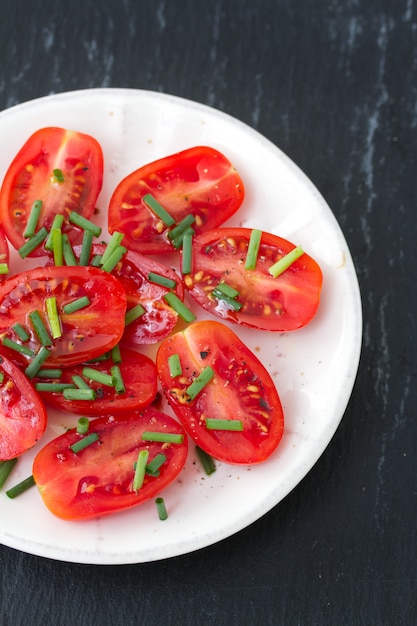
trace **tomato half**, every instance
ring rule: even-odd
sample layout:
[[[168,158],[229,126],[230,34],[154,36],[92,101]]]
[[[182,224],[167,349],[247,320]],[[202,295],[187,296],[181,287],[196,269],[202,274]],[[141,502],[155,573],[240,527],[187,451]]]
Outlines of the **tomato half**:
[[[146,254],[171,253],[174,248],[168,237],[169,230],[165,225],[145,204],[142,199],[146,194],[151,194],[177,223],[191,213],[195,218],[192,228],[197,233],[216,228],[237,211],[243,201],[244,195],[244,188],[242,180],[229,160],[214,148],[198,146],[161,159],[146,165],[133,172],[121,181],[114,192],[110,202],[108,214],[108,226],[110,234],[116,231],[124,233],[127,248]]]
[[[193,247],[192,273],[186,276],[184,282],[190,294],[198,304],[215,315],[232,322],[250,327],[272,331],[291,331],[302,327],[309,323],[316,314],[319,304],[322,285],[322,272],[315,260],[305,253],[285,271],[275,278],[269,273],[268,268],[296,247],[293,243],[269,233],[262,233],[258,257],[255,269],[245,270],[245,264],[252,229],[240,228],[224,228],[204,233],[194,238]],[[235,308],[234,303],[215,296],[215,290],[220,283],[225,283],[239,293],[235,300],[241,308]]]
[[[200,321],[192,324],[163,341],[157,353],[157,366],[163,390],[173,410],[195,442],[210,455],[222,461],[238,464],[248,464],[262,462],[275,450],[283,434],[284,418],[279,396],[270,375],[258,359],[228,327],[217,321]],[[190,399],[187,389],[207,366],[212,368],[214,376],[194,399]],[[208,418],[240,421],[243,427],[241,432],[209,429],[206,422]],[[182,372],[179,376],[172,376],[168,358],[175,353],[179,356]]]
[[[100,439],[75,454],[70,447],[82,437],[74,428],[47,444],[35,457],[33,467],[33,476],[44,502],[51,512],[62,519],[71,520],[82,520],[106,515],[132,507],[144,502],[157,495],[178,476],[185,464],[188,448],[187,438],[180,424],[168,416],[152,409],[148,409],[142,414],[136,413],[131,416],[98,418],[90,422],[89,433],[96,433]],[[159,454],[165,455],[166,459],[160,468],[158,477],[145,474],[143,486],[135,492],[133,488],[134,466],[140,450],[149,450],[149,462]],[[142,436],[145,431],[180,434],[184,437],[181,444],[149,442],[142,440]]]
[[[88,219],[92,214],[102,185],[103,173],[103,156],[100,144],[91,136],[71,130],[55,127],[41,128],[30,136],[13,160],[6,173],[0,192],[0,221],[3,225],[7,237],[15,248],[19,249],[25,241],[24,233],[33,204],[38,200],[42,201],[42,209],[37,225],[37,230],[44,226],[50,230],[54,216],[59,213],[67,217],[71,211],[75,211]],[[72,243],[80,239],[83,231],[65,222],[61,230],[67,233]],[[38,256],[46,252],[39,247],[31,256]],[[57,177],[57,171],[63,175]]]
[[[7,460],[15,458],[33,447],[41,437],[45,430],[47,421],[46,411],[43,402],[26,377],[19,368],[4,356],[0,356],[0,460]]]
[[[0,225],[0,265],[4,264],[8,265],[9,261],[9,250],[7,240],[5,236],[4,231]],[[0,272],[0,281],[5,280],[9,272],[4,273]]]
[[[47,361],[48,366],[59,364],[72,365],[98,356],[110,349],[118,343],[124,331],[124,320],[126,308],[126,297],[123,287],[114,276],[97,268],[80,266],[74,267],[52,267],[39,267],[16,275],[0,284],[0,341],[4,341],[4,336],[36,353],[42,345],[29,316],[37,311],[51,339],[52,338],[50,319],[48,315],[47,302],[48,298],[55,298],[62,332],[61,336],[51,341],[51,345],[46,347],[50,351]],[[65,312],[64,306],[85,297],[89,303],[74,312]],[[16,323],[22,325],[29,338],[22,340],[13,328]],[[26,361],[31,359],[31,354],[23,359],[18,353],[7,348],[7,355],[11,358]]]
[[[120,350],[121,356],[121,361],[118,365],[125,390],[121,392],[117,391],[114,386],[106,385],[95,381],[83,374],[83,370],[87,366],[101,373],[112,375],[112,369],[115,364],[111,356],[103,360],[64,368],[60,379],[51,379],[45,378],[39,379],[35,382],[60,383],[73,384],[73,376],[80,376],[88,386],[96,392],[96,400],[74,400],[66,399],[62,392],[40,391],[41,396],[47,404],[62,410],[78,414],[83,414],[91,416],[98,416],[134,410],[141,410],[152,402],[156,395],[157,389],[157,375],[155,363],[148,357],[135,351],[124,348]]]

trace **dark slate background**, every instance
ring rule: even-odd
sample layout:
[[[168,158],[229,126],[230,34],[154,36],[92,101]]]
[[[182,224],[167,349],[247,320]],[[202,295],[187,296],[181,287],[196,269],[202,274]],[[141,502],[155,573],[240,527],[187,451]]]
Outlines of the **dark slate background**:
[[[345,234],[356,265],[363,299],[364,327],[363,350],[355,389],[342,423],[323,456],[300,485],[267,515],[237,535],[193,554],[154,563],[124,566],[90,566],[55,562],[0,546],[1,625],[177,625],[411,625],[417,623],[416,606],[417,433],[416,418],[416,270],[417,2],[413,0],[126,0],[85,0],[79,3],[57,0],[2,0],[0,22],[0,110],[46,94],[92,87],[130,87],[171,93],[216,107],[253,126],[285,151],[308,175],[330,204]]]

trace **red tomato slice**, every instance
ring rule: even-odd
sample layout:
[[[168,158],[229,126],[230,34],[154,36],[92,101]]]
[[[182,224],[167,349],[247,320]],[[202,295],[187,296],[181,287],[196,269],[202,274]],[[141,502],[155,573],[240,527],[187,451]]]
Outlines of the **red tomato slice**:
[[[66,219],[71,211],[75,211],[88,219],[92,215],[102,185],[103,171],[103,155],[99,143],[91,136],[74,131],[53,127],[40,129],[31,136],[23,146],[13,160],[5,176],[0,193],[0,218],[8,238],[15,248],[19,249],[25,241],[24,234],[33,203],[38,200],[42,201],[42,209],[37,225],[37,230],[44,226],[50,230],[54,216],[58,213],[63,214]],[[82,231],[65,222],[61,230],[67,233],[72,243],[81,239]],[[55,169],[62,172],[63,182],[59,182],[53,173]],[[41,246],[30,256],[38,256],[46,253]]]
[[[4,356],[0,356],[0,374],[2,379],[0,383],[0,460],[7,460],[15,458],[28,450],[35,445],[45,431],[47,420],[46,410],[42,401],[24,374],[9,360]]]
[[[126,295],[120,282],[113,275],[93,267],[57,267],[53,266],[36,268],[16,275],[3,282],[0,286],[0,339],[8,338],[37,353],[41,344],[29,317],[34,311],[38,312],[51,337],[50,321],[47,314],[47,299],[55,296],[62,330],[62,335],[52,341],[52,345],[48,347],[50,354],[47,360],[47,365],[72,365],[97,357],[117,344],[123,334],[126,305]],[[66,313],[62,307],[83,297],[87,297],[90,304],[72,313]],[[28,341],[23,341],[12,328],[15,323],[21,324],[29,336]],[[3,349],[13,360],[17,358],[22,362],[22,358],[15,350]],[[30,356],[24,358],[26,362]]]
[[[4,231],[0,225],[0,264],[4,264],[8,265],[9,261],[9,250],[7,240],[5,236]],[[0,271],[0,281],[5,280],[7,276],[8,272],[2,273]]]
[[[270,375],[256,357],[228,327],[221,323],[213,321],[201,321],[192,324],[163,341],[157,353],[157,366],[163,390],[173,410],[195,442],[210,455],[222,461],[238,464],[249,464],[261,462],[275,450],[283,434],[284,420],[280,399]],[[212,368],[214,376],[194,399],[190,399],[187,392],[188,387],[207,366]],[[206,425],[206,418],[241,421],[244,431],[210,430]],[[168,359],[173,354],[178,354],[183,374],[172,377]]]
[[[69,447],[82,437],[74,428],[47,444],[36,456],[33,465],[33,476],[44,502],[51,512],[62,519],[71,520],[82,520],[106,515],[132,507],[151,499],[158,494],[177,477],[185,464],[188,448],[187,438],[180,424],[168,416],[152,409],[147,409],[143,414],[133,413],[131,417],[125,416],[99,418],[90,422],[89,433],[96,433],[100,439],[77,453],[73,452]],[[145,475],[143,486],[137,491],[133,490],[134,466],[140,450],[149,450],[148,460],[152,461],[158,454],[164,454],[167,460],[161,465],[158,476]],[[179,444],[148,442],[142,440],[142,434],[146,431],[179,434],[183,436],[183,443]]]
[[[142,201],[143,196],[150,193],[174,219],[178,223],[190,213],[196,217],[192,227],[196,233],[216,228],[237,211],[243,201],[244,191],[242,180],[229,160],[214,148],[198,146],[161,159],[144,166],[135,171],[122,180],[114,192],[109,205],[108,220],[109,232],[119,231],[125,234],[125,244],[129,249],[146,254],[170,253],[175,249],[167,236],[169,230],[164,224]]]
[[[231,322],[250,327],[272,331],[289,331],[301,328],[311,321],[318,309],[322,284],[322,272],[317,263],[305,253],[284,272],[274,279],[267,270],[276,262],[296,247],[293,243],[263,231],[255,270],[246,270],[245,265],[251,230],[244,228],[224,228],[204,233],[194,238],[193,247],[192,273],[186,276],[184,282],[190,294],[198,304],[215,315]],[[212,292],[222,281],[240,293],[234,300],[242,307],[236,311],[233,304],[215,296]]]
[[[121,349],[122,362],[118,363],[125,389],[124,393],[118,393],[113,386],[104,385],[91,380],[83,374],[83,369],[87,366],[106,374],[110,375],[114,362],[111,357],[95,362],[64,368],[60,379],[51,379],[45,378],[39,379],[35,382],[62,383],[73,383],[73,376],[80,376],[96,393],[96,399],[92,401],[66,399],[62,392],[39,391],[45,402],[56,408],[73,413],[94,416],[101,416],[109,413],[114,414],[127,411],[143,409],[154,400],[157,390],[157,375],[155,363],[147,356],[128,349]]]

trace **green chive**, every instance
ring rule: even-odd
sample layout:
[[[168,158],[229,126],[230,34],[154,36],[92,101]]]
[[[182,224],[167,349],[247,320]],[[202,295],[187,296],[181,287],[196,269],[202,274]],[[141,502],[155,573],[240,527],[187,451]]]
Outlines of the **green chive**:
[[[253,270],[255,269],[258,257],[260,244],[262,235],[262,231],[254,228],[251,232],[249,242],[245,265],[245,270]]]
[[[96,254],[98,255],[94,255],[90,262],[90,265],[94,267],[100,267],[101,265],[102,255]]]
[[[0,372],[0,384],[3,384],[4,380],[4,372]]]
[[[37,373],[37,378],[59,379],[62,375],[62,369],[54,368],[42,368],[44,369],[40,369]]]
[[[25,258],[38,248],[46,238],[48,234],[47,228],[43,227],[38,231],[36,232],[34,236],[29,239],[18,249],[18,253],[22,259]]]
[[[91,390],[91,388],[88,384],[81,376],[77,375],[72,375],[72,380],[75,386],[79,389],[84,389]]]
[[[205,422],[207,429],[212,430],[237,431],[243,431],[243,425],[241,420],[228,420],[212,418],[206,418]]]
[[[95,442],[99,440],[99,437],[97,433],[94,432],[81,439],[80,439],[70,446],[70,449],[76,454],[87,447],[91,445]]]
[[[79,260],[79,266],[85,266],[89,265],[90,258],[91,254],[93,239],[94,236],[91,230],[84,230],[83,238]]]
[[[88,418],[86,417],[80,417],[78,420],[76,430],[77,433],[82,435],[86,435],[89,429],[90,423]]]
[[[177,282],[174,280],[159,274],[153,272],[149,272],[147,277],[150,282],[166,287],[170,289],[174,289],[177,285]]]
[[[193,233],[188,231],[183,237],[182,242],[182,257],[181,272],[183,275],[191,273],[192,269],[192,255]]]
[[[241,302],[238,301],[232,297],[227,296],[224,292],[217,287],[212,291],[212,295],[219,300],[221,300],[235,310],[240,310],[243,306]]]
[[[87,230],[92,232],[95,237],[99,237],[101,233],[102,229],[97,225],[82,216],[75,211],[72,211],[69,216],[69,221],[74,225],[86,231]]]
[[[106,263],[116,249],[119,248],[124,237],[122,233],[115,231],[112,235],[109,242],[106,247],[101,259],[101,264]]]
[[[0,263],[0,273],[1,275],[5,275],[8,274],[9,270],[9,267],[7,263]]]
[[[51,231],[53,251],[54,265],[58,267],[63,266],[63,250],[62,237],[62,233],[60,229],[55,228]]]
[[[180,237],[182,238],[185,232],[188,228],[195,221],[195,217],[193,214],[189,214],[184,218],[171,229],[167,234],[168,238],[172,241],[177,239]]]
[[[125,393],[126,391],[125,385],[122,376],[120,369],[118,365],[113,365],[115,366],[112,366],[110,371],[114,381],[114,385],[115,391],[119,394]]]
[[[165,294],[164,298],[170,307],[186,322],[190,322],[196,319],[196,317],[186,306],[174,292],[170,291]]]
[[[0,464],[0,488],[2,488],[12,471],[16,464],[18,459],[17,458],[13,458],[5,461],[1,461]]]
[[[214,375],[214,371],[210,366],[206,366],[188,387],[187,386],[186,392],[191,401],[195,399],[195,398],[209,382],[213,379]]]
[[[69,239],[65,232],[62,235],[62,244],[63,256],[66,266],[77,266],[78,264],[76,257]]]
[[[27,341],[30,339],[30,335],[27,332],[25,328],[19,323],[15,323],[11,328],[22,341]]]
[[[182,373],[182,368],[179,355],[177,353],[170,355],[168,358],[168,364],[171,377],[174,378],[181,375]]]
[[[35,310],[29,313],[29,318],[32,324],[34,330],[39,340],[43,346],[52,346],[52,341],[48,331],[44,324],[40,314],[38,311]]]
[[[268,272],[275,278],[281,274],[287,269],[300,257],[304,254],[304,252],[301,246],[297,246],[287,254],[285,255],[274,264],[268,268]]]
[[[104,385],[114,387],[115,383],[114,377],[110,375],[90,367],[83,367],[82,374],[84,377]]]
[[[122,359],[120,349],[120,347],[117,343],[111,350],[111,358],[114,364],[118,364],[122,362]]]
[[[215,462],[212,457],[201,448],[198,446],[196,446],[195,450],[200,461],[207,475],[213,474],[216,470]]]
[[[2,340],[2,345],[15,351],[26,356],[33,357],[35,356],[35,352],[31,349],[16,342],[12,340],[5,336]]]
[[[117,246],[112,253],[104,263],[102,258],[101,263],[101,267],[103,271],[110,272],[115,268],[127,251],[127,248],[123,246]]]
[[[195,235],[195,232],[193,228],[189,227],[187,227],[183,232],[179,233],[177,237],[171,240],[171,242],[174,248],[178,250],[179,249],[183,246],[184,237],[188,236],[186,235],[191,235],[191,236]]]
[[[146,466],[146,473],[153,475],[155,475],[163,464],[167,461],[167,457],[162,453],[159,453],[153,458],[151,462],[149,462]]]
[[[235,298],[239,296],[239,291],[235,289],[226,283],[225,282],[221,282],[217,285],[216,289],[222,293],[230,298]]]
[[[43,203],[42,200],[36,200],[32,205],[28,220],[23,235],[24,238],[32,238],[35,234],[36,229],[40,215]]]
[[[141,450],[138,454],[132,487],[134,491],[138,491],[142,486],[144,481],[145,475],[145,470],[148,459],[149,454],[149,450]]]
[[[55,182],[59,183],[63,183],[64,181],[64,176],[62,170],[58,168],[54,169],[53,170],[53,177]]]
[[[34,482],[33,474],[5,492],[7,496],[12,499],[18,496],[31,487],[35,485],[35,480]]]
[[[183,434],[167,433],[149,431],[145,431],[142,435],[142,440],[145,441],[165,443],[182,444],[184,439]]]
[[[43,382],[39,382],[35,384],[36,391],[41,391],[55,393],[59,393],[63,392],[68,389],[74,389],[74,385],[70,383],[57,383]],[[36,375],[39,376],[39,371]]]
[[[165,521],[168,517],[168,515],[165,504],[164,500],[162,497],[158,497],[155,501],[156,506],[159,518],[161,521]]]
[[[64,216],[61,214],[55,214],[48,236],[48,237],[45,243],[45,249],[51,251],[53,250],[53,248],[52,233],[54,229],[61,229],[62,226],[64,222]]]
[[[140,317],[146,312],[143,306],[139,303],[133,307],[126,312],[125,317],[125,326],[129,325],[131,323]]]
[[[93,401],[96,399],[96,392],[92,389],[82,389],[68,388],[63,390],[63,395],[65,399],[70,400]]]
[[[50,297],[46,298],[45,302],[46,306],[46,311],[53,339],[56,339],[62,336],[62,331],[61,324],[58,312],[57,302],[55,295]]]
[[[26,368],[25,373],[28,378],[33,378],[37,373],[43,364],[50,354],[50,352],[45,346],[41,346],[39,350],[35,356]]]
[[[91,303],[88,297],[87,296],[83,296],[71,302],[66,304],[62,307],[63,311],[65,314],[69,314],[73,313],[90,305]]]
[[[142,199],[143,203],[158,217],[163,221],[165,225],[169,227],[175,224],[175,220],[159,203],[151,194],[145,194]]]

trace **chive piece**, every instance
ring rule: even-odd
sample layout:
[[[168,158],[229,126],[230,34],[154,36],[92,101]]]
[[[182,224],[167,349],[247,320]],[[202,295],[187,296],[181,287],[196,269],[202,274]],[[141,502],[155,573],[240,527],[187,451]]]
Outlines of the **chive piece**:
[[[72,375],[72,380],[75,386],[79,389],[86,389],[90,390],[91,388],[88,384],[81,376],[77,375]]]
[[[133,307],[126,312],[125,317],[125,326],[129,325],[131,323],[141,316],[146,312],[143,306],[139,303]]]
[[[117,231],[115,231],[112,235],[109,242],[106,247],[101,259],[101,264],[104,264],[111,256],[116,249],[120,246],[122,241],[125,235]]]
[[[237,431],[243,431],[243,425],[241,420],[228,420],[212,418],[206,418],[205,422],[207,429],[212,430]]]
[[[80,417],[78,420],[76,430],[77,433],[82,435],[86,435],[89,429],[89,427],[90,423],[88,418],[86,417]]]
[[[26,368],[25,373],[28,378],[33,378],[37,373],[43,364],[50,354],[50,351],[45,346],[41,346],[39,350],[35,356]]]
[[[254,229],[251,231],[245,264],[245,270],[255,270],[259,252],[259,250],[262,235],[262,231],[258,229]]]
[[[35,234],[36,229],[40,215],[43,203],[42,200],[36,200],[32,205],[28,220],[25,229],[23,233],[23,238],[32,238]]]
[[[243,305],[242,304],[242,303],[233,298],[228,296],[221,290],[217,287],[212,291],[212,295],[218,299],[219,300],[221,300],[227,304],[232,308],[237,311],[241,309]]]
[[[165,225],[169,227],[175,225],[175,220],[159,203],[152,195],[148,193],[148,194],[144,195],[142,199],[143,203],[158,217],[163,221]]]
[[[80,228],[85,231],[91,231],[95,237],[99,237],[101,233],[102,229],[91,221],[85,218],[79,214],[75,211],[72,211],[69,215],[69,221],[74,225]]]
[[[5,275],[8,274],[9,270],[9,267],[7,263],[0,263],[0,273],[1,275]]]
[[[185,437],[182,434],[168,433],[148,431],[144,431],[142,434],[142,440],[144,441],[165,443],[182,444]]]
[[[65,314],[69,314],[73,313],[90,305],[91,302],[87,296],[83,296],[73,301],[66,304],[62,307]]]
[[[82,375],[86,378],[104,385],[106,386],[115,387],[115,381],[114,377],[110,375],[90,367],[84,367],[82,371]]]
[[[187,227],[183,232],[179,233],[179,235],[175,238],[171,240],[171,242],[174,248],[178,250],[178,249],[182,247],[184,238],[187,235],[194,235],[195,233],[194,229],[190,227]]]
[[[28,341],[30,337],[25,328],[19,323],[15,323],[11,328],[22,341]]]
[[[70,449],[76,454],[100,439],[97,433],[93,432],[86,436],[81,439],[80,439],[70,446]]]
[[[35,356],[35,352],[31,349],[16,342],[12,340],[7,337],[5,337],[1,340],[2,345],[15,351],[26,356],[33,357]]]
[[[102,255],[97,254],[95,255],[94,255],[90,262],[90,265],[94,267],[100,267],[101,265]]]
[[[15,458],[4,461],[0,461],[0,488],[2,488],[12,471],[17,462],[18,458]]]
[[[45,249],[49,251],[53,251],[52,233],[54,229],[61,229],[62,226],[64,222],[64,217],[63,215],[58,213],[54,217],[47,239],[45,243]]]
[[[138,491],[142,486],[144,481],[145,475],[145,470],[148,459],[149,454],[149,450],[140,450],[138,454],[132,487],[134,491]]]
[[[83,238],[79,260],[79,266],[85,266],[89,265],[89,262],[92,248],[93,238],[94,236],[91,230],[84,230]]]
[[[54,393],[59,393],[63,392],[68,389],[74,389],[74,385],[71,383],[61,383],[43,382],[39,382],[35,384],[36,391],[41,391]]]
[[[216,471],[216,466],[214,461],[212,457],[201,448],[198,446],[196,446],[195,449],[198,457],[207,475],[210,475]]]
[[[43,346],[52,346],[52,341],[48,331],[44,324],[44,323],[38,311],[35,310],[29,313],[29,318],[32,324],[34,330],[39,340]]]
[[[51,234],[53,253],[54,265],[58,267],[63,266],[63,252],[62,237],[62,233],[60,229],[55,228],[51,230]]]
[[[206,366],[188,387],[187,386],[186,392],[191,401],[195,399],[195,398],[209,382],[213,379],[214,375],[214,371],[210,366]]]
[[[118,365],[113,365],[115,366],[112,366],[110,371],[113,378],[115,382],[114,381],[114,386],[115,390],[118,394],[122,394],[126,392],[126,388],[124,383],[120,369]]]
[[[62,247],[63,257],[66,266],[77,266],[78,264],[76,257],[69,239],[66,233],[62,233]]]
[[[26,257],[39,247],[46,238],[48,234],[47,228],[43,227],[38,231],[36,232],[34,236],[26,241],[18,250],[19,255],[22,259]]]
[[[298,246],[285,255],[274,264],[268,268],[268,272],[275,278],[281,274],[287,269],[300,257],[304,254],[304,252],[301,246]]]
[[[44,369],[40,369],[37,373],[37,378],[59,379],[62,375],[62,369],[54,368],[42,368]]]
[[[4,380],[4,372],[0,372],[0,384],[3,384]]]
[[[7,496],[12,499],[23,493],[31,487],[35,485],[35,480],[34,482],[33,474],[5,492]]]
[[[174,378],[181,375],[182,373],[182,368],[179,355],[177,353],[170,355],[168,358],[168,364],[171,377]]]
[[[64,181],[64,176],[62,170],[58,168],[54,168],[56,169],[53,169],[53,177],[55,182],[59,183],[63,183]]]
[[[46,298],[45,302],[46,306],[46,311],[53,339],[56,339],[62,336],[62,331],[61,324],[58,312],[57,302],[55,295],[50,297]]]
[[[167,457],[162,453],[158,453],[146,466],[146,473],[151,474],[156,474],[162,465],[167,461]]]
[[[216,289],[222,293],[230,298],[235,298],[239,296],[239,291],[235,289],[226,283],[225,282],[221,282],[217,285]]]
[[[177,285],[177,281],[174,280],[154,272],[149,272],[147,277],[150,282],[166,287],[170,289],[174,289]]]
[[[168,517],[168,515],[165,504],[164,499],[161,497],[156,497],[155,502],[159,518],[161,521],[165,521]]]
[[[174,292],[170,291],[165,294],[164,298],[170,307],[186,322],[190,322],[196,319],[195,315],[189,310],[186,306]]]
[[[85,361],[86,364],[92,364],[101,362],[109,359],[110,357],[110,353],[108,352],[106,352],[102,354],[97,356],[90,360]]]
[[[122,360],[120,349],[120,347],[117,343],[111,350],[111,358],[114,364],[119,364],[123,361]]]
[[[175,240],[183,236],[185,232],[188,228],[195,221],[195,217],[193,214],[189,214],[179,222],[169,231],[167,235],[169,240]]]
[[[182,257],[181,272],[183,275],[191,273],[192,269],[192,254],[193,232],[188,232],[183,236],[182,243]]]
[[[71,400],[92,401],[96,399],[96,394],[94,390],[90,389],[68,388],[63,390],[63,395],[65,399]]]
[[[115,268],[127,251],[127,248],[123,246],[118,246],[112,253],[108,259],[103,263],[103,259],[101,262],[102,263],[101,267],[103,271],[110,272]]]

